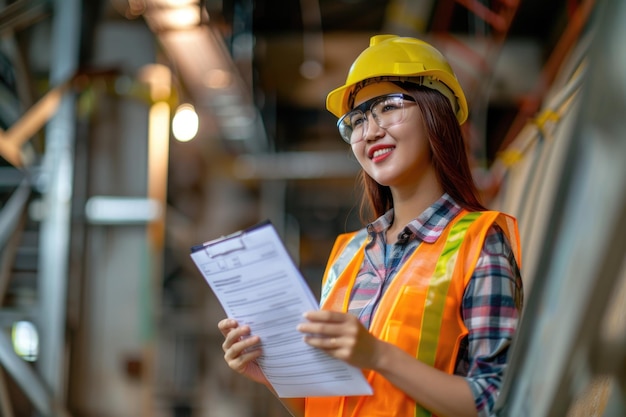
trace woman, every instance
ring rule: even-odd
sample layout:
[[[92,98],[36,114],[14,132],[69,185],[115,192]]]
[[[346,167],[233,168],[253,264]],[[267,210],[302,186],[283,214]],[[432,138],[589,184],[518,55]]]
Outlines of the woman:
[[[332,91],[327,98],[327,109],[338,117],[339,134],[349,144],[362,169],[365,205],[370,205],[375,220],[359,232],[339,236],[330,256],[322,287],[321,311],[306,313],[306,322],[298,325],[306,343],[363,370],[375,393],[371,396],[312,398],[281,401],[297,416],[490,416],[499,392],[509,350],[520,315],[522,296],[518,234],[515,219],[497,212],[486,211],[477,198],[460,129],[468,114],[465,96],[447,61],[435,48],[420,40],[389,35],[373,36],[369,47],[354,61],[344,85]],[[256,381],[269,385],[255,362],[260,350],[245,350],[261,342],[246,326],[239,327],[233,319],[224,319],[217,325],[225,338],[225,360],[232,369]]]

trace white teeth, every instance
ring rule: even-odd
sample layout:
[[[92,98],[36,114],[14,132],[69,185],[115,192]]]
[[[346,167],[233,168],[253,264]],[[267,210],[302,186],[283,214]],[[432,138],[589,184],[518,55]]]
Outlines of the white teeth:
[[[389,152],[391,152],[392,148],[383,148],[385,149],[380,149],[375,151],[372,156],[372,158],[376,158],[376,157],[380,156]]]

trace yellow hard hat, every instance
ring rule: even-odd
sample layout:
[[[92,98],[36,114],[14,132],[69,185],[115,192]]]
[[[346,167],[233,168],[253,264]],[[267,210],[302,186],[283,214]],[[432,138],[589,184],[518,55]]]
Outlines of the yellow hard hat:
[[[369,47],[362,52],[353,63],[349,71],[345,84],[329,93],[326,100],[326,109],[339,118],[350,110],[348,98],[352,89],[357,83],[370,78],[385,76],[414,78],[423,77],[421,84],[427,87],[435,89],[443,93],[450,101],[460,124],[464,123],[468,115],[468,109],[465,96],[457,78],[447,60],[436,48],[421,40],[414,38],[391,35],[376,35],[371,38]]]

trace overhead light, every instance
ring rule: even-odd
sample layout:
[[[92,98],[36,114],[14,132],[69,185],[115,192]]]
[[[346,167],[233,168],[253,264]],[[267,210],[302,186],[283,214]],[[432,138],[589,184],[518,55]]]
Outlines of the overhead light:
[[[34,324],[29,321],[16,321],[12,327],[12,342],[14,350],[21,358],[32,363],[37,360],[39,349],[39,337],[38,332]]]
[[[160,17],[162,24],[171,29],[181,29],[196,26],[200,24],[201,20],[200,12],[197,6],[189,6],[185,7],[178,7],[169,9]]]
[[[267,137],[261,116],[253,101],[252,93],[240,75],[221,33],[215,25],[208,25],[203,23],[196,27],[180,30],[156,31],[161,44],[171,60],[175,63],[179,76],[184,80],[194,105],[210,110],[215,119],[215,125],[227,140],[245,141],[245,146],[252,150],[262,149],[267,146]],[[251,46],[248,42],[254,40],[242,38],[240,46],[246,45]],[[150,20],[147,15],[145,20]]]
[[[154,6],[164,8],[171,8],[182,7],[192,5],[199,6],[199,0],[147,0],[148,6]]]
[[[175,138],[176,139],[181,142],[185,142],[189,141],[195,137],[198,131],[199,121],[198,115],[192,104],[182,104],[176,109],[172,123],[172,131]]]
[[[155,32],[159,32],[173,30],[180,30],[195,27],[201,24],[202,20],[202,8],[197,0],[176,1],[172,0],[151,0],[146,3],[146,8],[143,13],[151,29]]]

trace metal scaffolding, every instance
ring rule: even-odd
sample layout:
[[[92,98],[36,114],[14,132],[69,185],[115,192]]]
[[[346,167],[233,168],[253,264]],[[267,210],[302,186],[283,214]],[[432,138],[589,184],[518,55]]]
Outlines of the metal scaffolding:
[[[612,380],[608,403],[600,411],[604,417],[626,415],[626,330],[623,326],[626,234],[626,139],[626,124],[623,116],[626,109],[626,52],[623,41],[625,35],[626,3],[606,1],[600,2],[593,23],[594,37],[589,55],[589,70],[584,87],[579,116],[575,124],[556,192],[531,292],[526,296],[527,304],[501,397],[499,416],[565,416],[577,400],[600,376]],[[610,321],[618,322],[614,329],[606,330]]]

